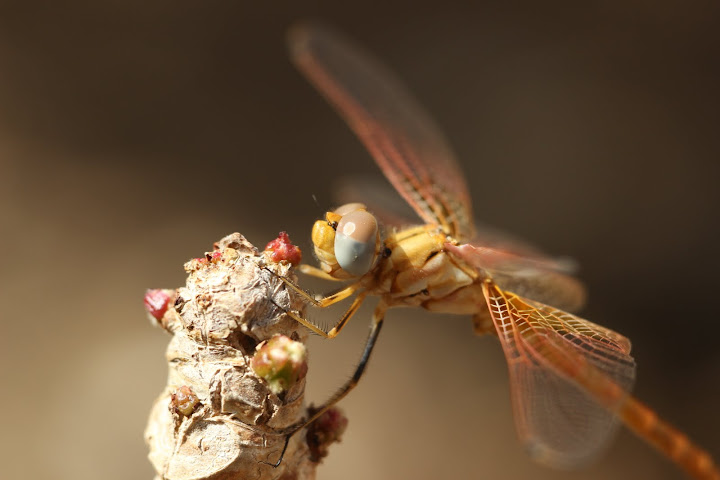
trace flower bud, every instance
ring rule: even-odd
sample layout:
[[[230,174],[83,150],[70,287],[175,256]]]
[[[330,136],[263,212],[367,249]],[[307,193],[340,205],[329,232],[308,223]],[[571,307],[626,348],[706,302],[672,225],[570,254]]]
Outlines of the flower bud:
[[[276,335],[269,340],[258,345],[252,360],[251,365],[255,374],[267,382],[271,391],[277,395],[289,389],[307,374],[306,348],[302,343],[295,341],[284,335]]]

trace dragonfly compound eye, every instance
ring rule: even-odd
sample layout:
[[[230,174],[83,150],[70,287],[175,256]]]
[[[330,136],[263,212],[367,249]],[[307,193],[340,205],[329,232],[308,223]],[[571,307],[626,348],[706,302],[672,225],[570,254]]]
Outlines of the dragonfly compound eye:
[[[341,268],[352,275],[361,276],[369,271],[376,257],[376,252],[378,241],[378,225],[374,216],[364,210],[356,210],[343,216],[337,227],[334,244],[335,256]]]

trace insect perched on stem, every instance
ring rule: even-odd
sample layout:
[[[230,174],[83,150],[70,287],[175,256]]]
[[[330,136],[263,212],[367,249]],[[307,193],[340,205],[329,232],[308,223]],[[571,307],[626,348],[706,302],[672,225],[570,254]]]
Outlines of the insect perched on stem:
[[[395,77],[373,58],[338,34],[322,26],[298,26],[290,32],[291,57],[299,69],[338,111],[367,148],[389,181],[424,221],[423,225],[400,229],[388,228],[384,235],[376,217],[361,203],[346,204],[316,222],[311,235],[320,268],[300,265],[303,273],[331,280],[350,280],[349,285],[332,295],[316,300],[288,281],[312,305],[323,308],[356,294],[353,302],[341,319],[327,331],[292,312],[295,319],[316,333],[329,338],[336,337],[369,294],[381,297],[372,317],[369,337],[354,376],[304,424],[312,421],[347,394],[359,381],[378,337],[387,309],[396,306],[419,306],[431,311],[472,315],[477,333],[498,335],[508,362],[513,409],[518,434],[534,458],[549,465],[571,467],[588,460],[603,447],[618,419],[696,478],[719,479],[720,475],[710,456],[628,393],[635,379],[635,363],[630,354],[630,341],[622,335],[566,312],[579,309],[585,299],[581,284],[570,276],[568,265],[495,233],[475,229],[468,191],[461,172],[439,129]]]

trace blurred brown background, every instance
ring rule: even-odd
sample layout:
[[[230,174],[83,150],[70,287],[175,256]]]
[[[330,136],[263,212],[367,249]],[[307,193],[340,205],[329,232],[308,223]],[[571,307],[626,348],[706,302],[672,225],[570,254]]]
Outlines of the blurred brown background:
[[[503,2],[503,6],[484,3],[370,2],[341,5],[337,2],[145,2],[72,0],[63,2],[4,2],[0,7],[0,294],[1,305],[0,368],[2,373],[0,459],[5,479],[150,479],[152,472],[141,435],[151,403],[165,382],[164,350],[169,337],[147,323],[141,302],[145,287],[177,287],[184,283],[183,262],[202,253],[224,235],[237,230],[261,247],[283,229],[309,254],[309,229],[322,208],[330,206],[333,178],[380,173],[338,117],[293,69],[285,54],[284,31],[295,19],[311,17],[327,20],[375,52],[400,75],[443,126],[464,165],[479,218],[529,238],[550,252],[578,258],[591,298],[585,316],[630,336],[639,365],[636,393],[720,459],[720,320],[718,313],[719,102],[720,6],[717,2]],[[556,472],[530,462],[514,437],[503,355],[496,340],[473,338],[468,319],[393,310],[365,380],[342,405],[350,418],[350,429],[319,471],[319,478],[674,479],[682,475],[646,445],[624,430],[598,463],[578,472]],[[366,308],[335,342],[313,341],[308,398],[320,402],[351,373],[366,332]]]

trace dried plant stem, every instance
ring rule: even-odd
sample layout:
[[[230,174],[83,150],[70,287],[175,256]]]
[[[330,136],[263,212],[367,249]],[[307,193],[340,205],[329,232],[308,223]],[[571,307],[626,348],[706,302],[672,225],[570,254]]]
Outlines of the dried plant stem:
[[[280,459],[287,439],[280,431],[299,422],[305,414],[304,398],[305,370],[296,369],[280,387],[257,374],[251,365],[258,346],[277,335],[288,337],[283,344],[297,344],[303,355],[307,330],[283,312],[288,309],[303,312],[303,302],[285,287],[277,275],[292,277],[291,265],[285,261],[277,263],[267,254],[262,254],[238,233],[225,237],[214,245],[214,251],[184,265],[189,275],[186,286],[177,290],[149,291],[146,303],[155,322],[173,335],[167,350],[169,372],[167,385],[155,402],[145,432],[145,438],[150,448],[149,457],[157,473],[156,479],[178,480],[189,479],[314,479],[316,464],[303,431],[291,436],[280,465],[274,466]]]

